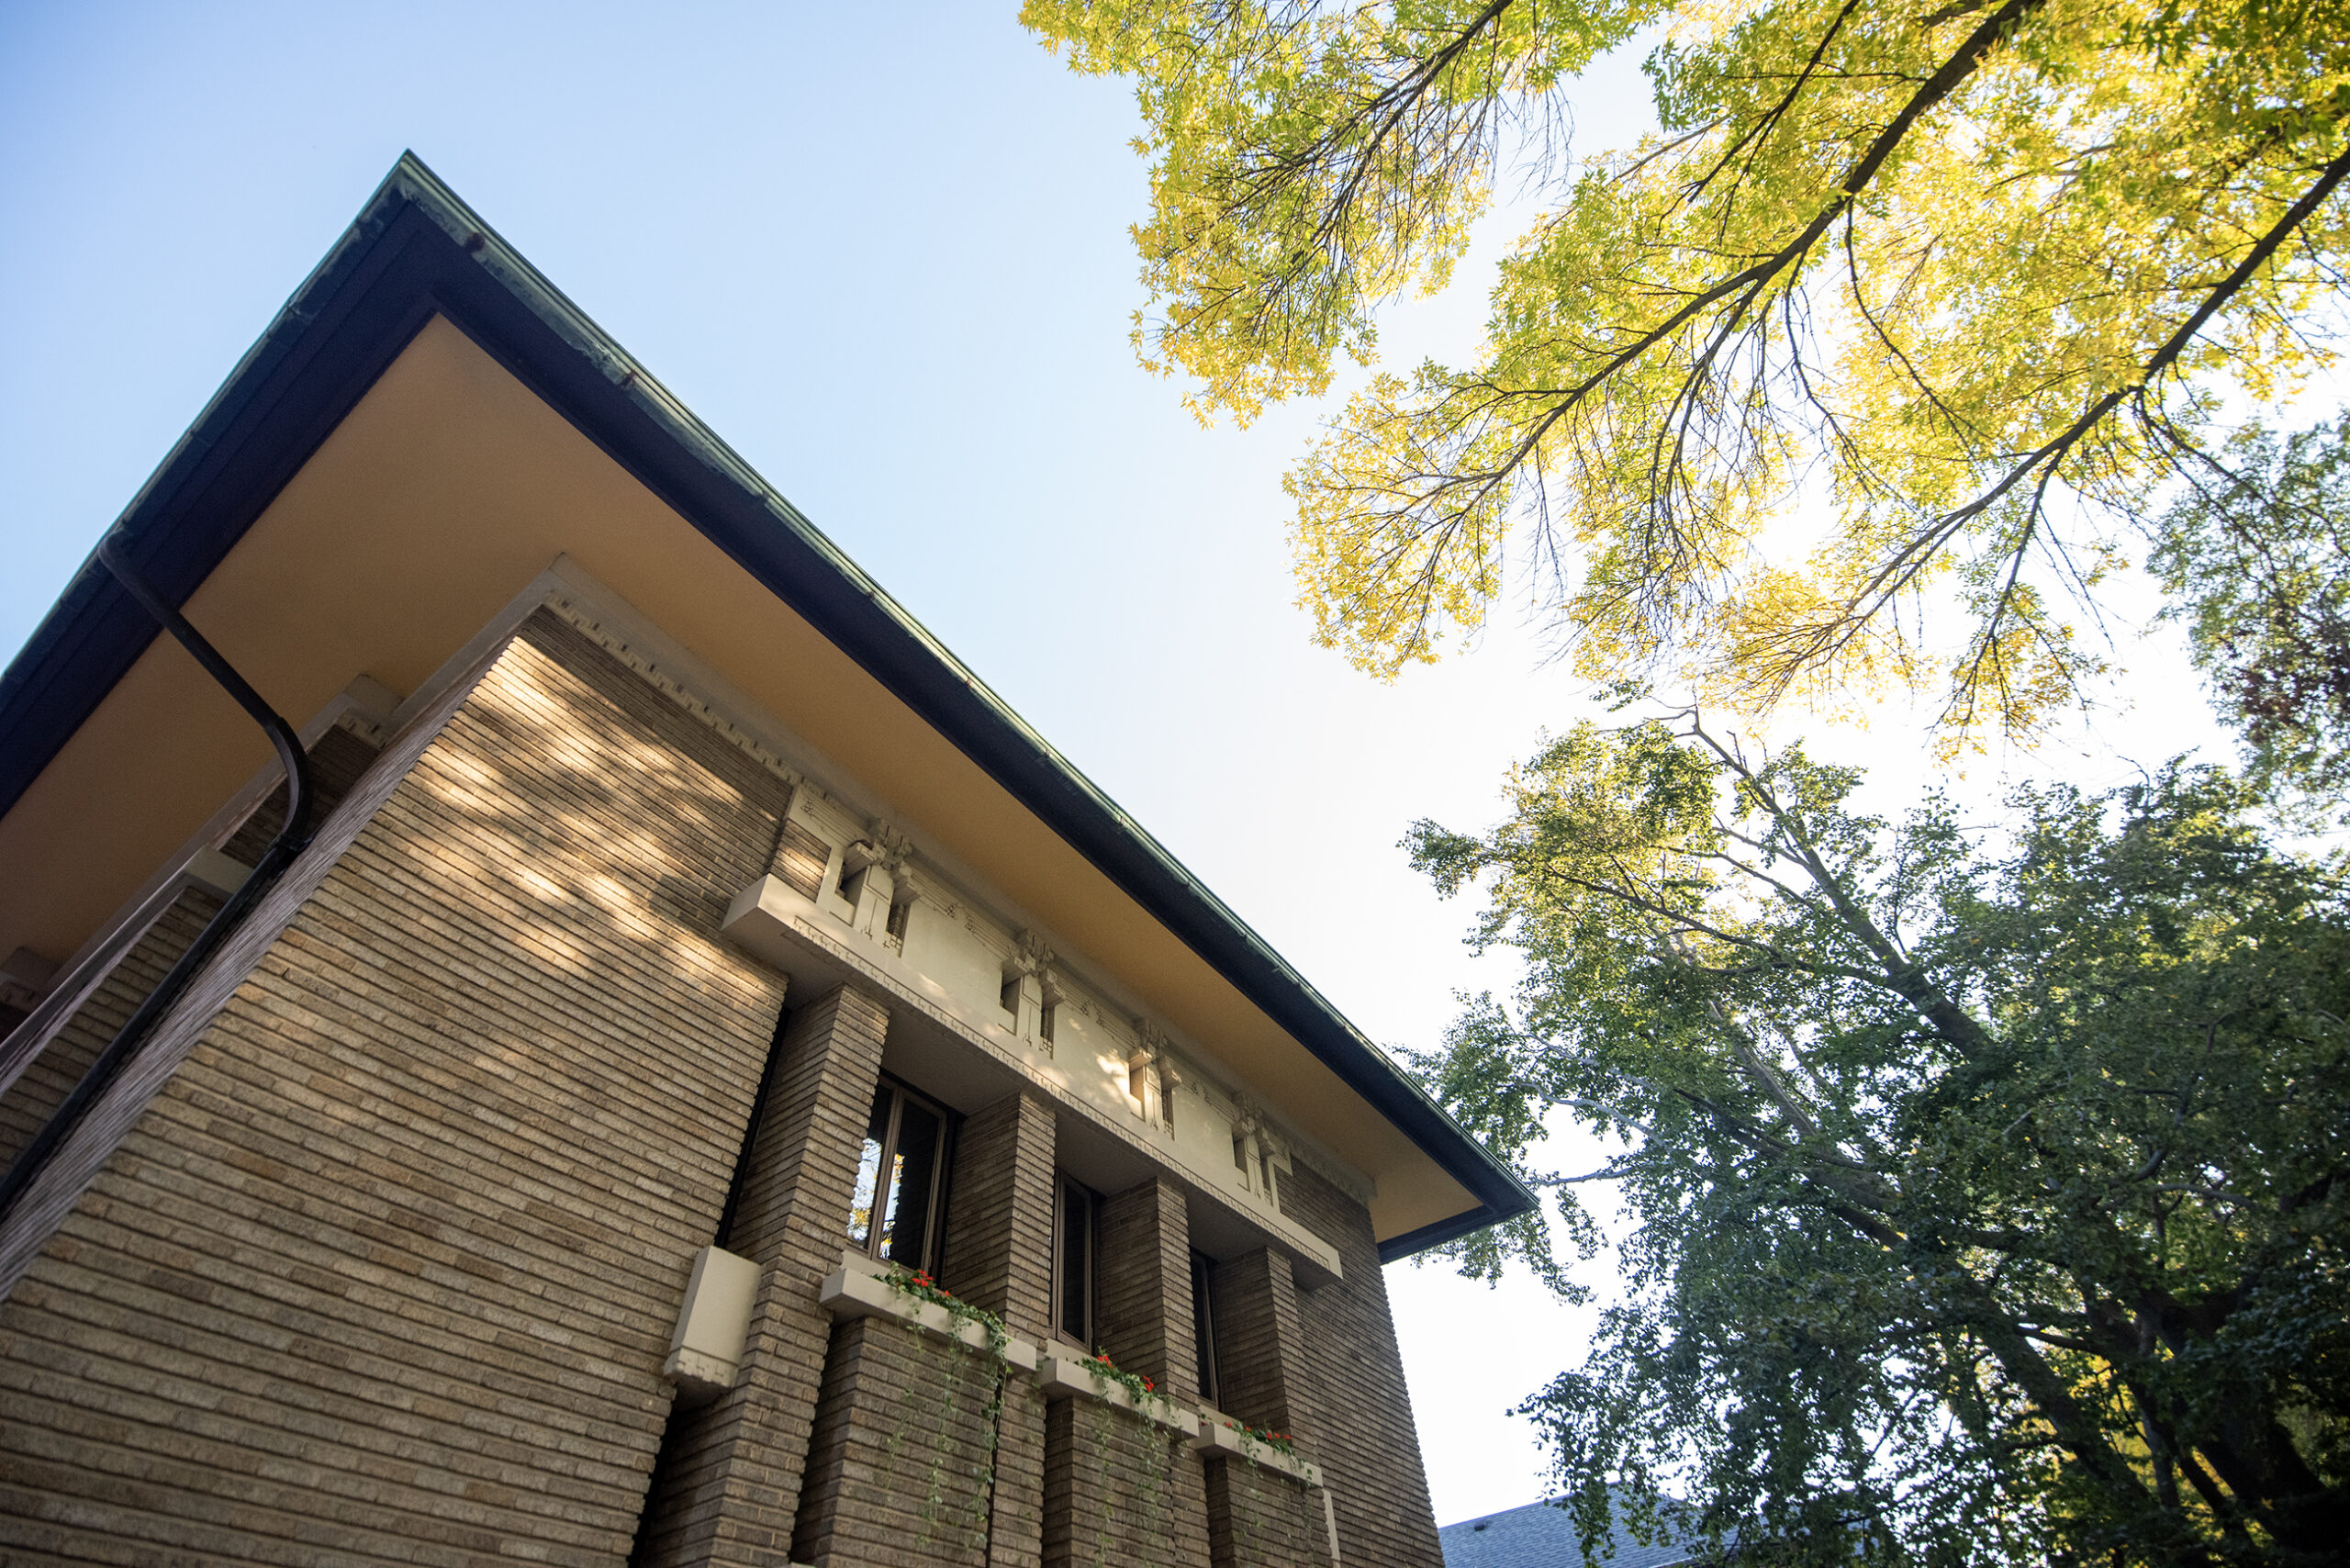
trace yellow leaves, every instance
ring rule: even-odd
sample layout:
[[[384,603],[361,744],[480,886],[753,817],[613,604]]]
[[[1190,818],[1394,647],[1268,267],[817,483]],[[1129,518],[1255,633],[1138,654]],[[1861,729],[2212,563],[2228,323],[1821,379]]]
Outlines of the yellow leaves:
[[[2331,357],[2305,323],[2338,289],[2350,203],[2331,201],[2240,286],[2239,265],[2350,141],[2350,28],[2342,1],[2220,0],[2183,13],[2162,0],[2033,0],[1986,50],[1960,50],[1998,7],[1948,15],[1908,5],[1705,0],[1667,10],[1674,41],[1650,61],[1665,137],[1562,169],[1550,210],[1504,263],[1477,363],[1373,380],[1292,473],[1296,572],[1320,641],[1384,678],[1478,624],[1511,569],[1526,572],[1595,676],[1667,676],[1740,704],[1854,701],[1882,689],[1942,689],[1952,734],[2029,734],[2098,673],[2053,605],[2089,602],[2098,513],[2136,515],[2225,397],[2275,398]],[[1077,68],[1136,73],[1154,162],[1152,218],[1136,232],[1155,310],[1136,332],[1145,363],[1191,377],[1195,412],[1251,418],[1271,400],[1326,393],[1338,353],[1368,362],[1379,302],[1442,281],[1487,199],[1505,127],[1539,123],[1572,96],[1572,73],[1659,7],[1540,0],[1317,7],[1031,0],[1023,17],[1067,45]],[[2210,314],[2173,364],[2165,346],[2203,309]]]
[[[1765,566],[1745,577],[1740,591],[1727,598],[1708,615],[1704,644],[1716,651],[1711,664],[1695,673],[1701,701],[1734,713],[1754,713],[1791,697],[1816,711],[1856,716],[1858,705],[1884,689],[1914,687],[1922,674],[1915,649],[1850,611],[1854,585],[1814,574]]]
[[[1285,483],[1300,508],[1292,540],[1302,593],[1298,603],[1315,616],[1316,640],[1382,678],[1392,678],[1406,662],[1434,662],[1445,629],[1474,630],[1500,586],[1500,547],[1510,491],[1507,422],[1473,409],[1474,393],[1453,393],[1465,404],[1453,424],[1427,423],[1396,412],[1407,397],[1404,382],[1382,374],[1353,399],[1347,418]],[[1432,367],[1425,367],[1414,391],[1422,398],[1447,396]]]

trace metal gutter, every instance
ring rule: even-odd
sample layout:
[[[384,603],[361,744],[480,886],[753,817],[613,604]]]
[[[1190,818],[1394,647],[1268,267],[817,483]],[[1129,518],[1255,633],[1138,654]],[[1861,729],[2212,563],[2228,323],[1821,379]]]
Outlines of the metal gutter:
[[[177,1001],[212,954],[230,936],[309,842],[316,796],[306,754],[294,730],[174,607],[162,601],[119,555],[112,534],[101,539],[95,555],[163,632],[169,632],[212,678],[261,726],[277,752],[287,791],[284,820],[254,867],[94,1060],[0,1179],[0,1218],[6,1217],[59,1147],[142,1047],[152,1029]]]
[[[1134,819],[1102,791],[414,157],[404,153],[352,225],[289,301],[116,524],[126,555],[169,602],[182,603],[427,319],[446,315],[588,436],[913,709],[1349,1084],[1480,1201],[1476,1208],[1382,1245],[1385,1260],[1534,1208],[1536,1197]],[[7,811],[157,633],[95,558],[86,563],[0,679],[0,814]]]

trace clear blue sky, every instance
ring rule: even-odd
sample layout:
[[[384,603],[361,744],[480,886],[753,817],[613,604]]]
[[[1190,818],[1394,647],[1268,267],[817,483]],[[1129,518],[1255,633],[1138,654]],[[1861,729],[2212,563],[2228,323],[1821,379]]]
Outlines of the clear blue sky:
[[[1280,476],[1320,411],[1284,409],[1246,432],[1200,430],[1178,406],[1179,388],[1136,369],[1125,334],[1140,297],[1126,230],[1146,201],[1127,89],[1071,75],[1015,26],[1015,0],[955,6],[0,4],[0,298],[12,360],[0,381],[0,655],[14,654],[93,543],[405,148],[410,148],[1380,1040],[1426,1047],[1453,1012],[1452,991],[1509,983],[1460,952],[1468,910],[1437,902],[1393,846],[1412,818],[1487,822],[1506,762],[1591,710],[1516,626],[1499,625],[1474,654],[1382,688],[1310,646],[1288,573]],[[1573,1357],[1586,1321],[1521,1281],[1492,1293],[1434,1270],[1389,1271],[1440,1521],[1532,1501],[1540,1469],[1522,1425],[1501,1412]],[[2095,780],[2207,734],[2173,646],[2130,650],[2139,689],[2168,697],[2168,719],[2117,714],[2038,761]],[[1392,361],[1471,352],[1503,215],[1446,298],[1404,312],[1385,333]],[[1620,61],[1588,84],[1578,123],[1600,145],[1630,140],[1645,119],[1638,82]],[[1932,773],[1899,718],[1822,749],[1874,765],[1896,798]]]

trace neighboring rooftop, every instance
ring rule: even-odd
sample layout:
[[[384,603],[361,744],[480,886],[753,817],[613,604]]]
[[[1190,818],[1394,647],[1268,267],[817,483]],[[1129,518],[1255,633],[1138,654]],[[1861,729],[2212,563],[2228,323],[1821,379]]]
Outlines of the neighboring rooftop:
[[[1575,1518],[1561,1497],[1441,1527],[1438,1533],[1446,1568],[1582,1568],[1584,1562]],[[1672,1568],[1693,1560],[1690,1547],[1671,1540],[1645,1546],[1632,1537],[1617,1497],[1611,1492],[1612,1540],[1593,1561],[1596,1568]]]

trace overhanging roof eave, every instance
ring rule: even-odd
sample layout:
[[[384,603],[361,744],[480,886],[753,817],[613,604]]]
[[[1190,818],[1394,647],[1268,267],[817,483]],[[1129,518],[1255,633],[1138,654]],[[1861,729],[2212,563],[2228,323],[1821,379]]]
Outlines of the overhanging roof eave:
[[[1255,932],[441,182],[413,154],[404,154],[352,226],[292,297],[120,517],[130,555],[173,602],[185,600],[427,319],[445,314],[617,461],[897,695],[1349,1085],[1479,1202],[1473,1211],[1383,1243],[1382,1256],[1401,1256],[1533,1208],[1536,1198]],[[153,629],[108,575],[85,563],[0,680],[0,813],[6,813],[152,638]]]

